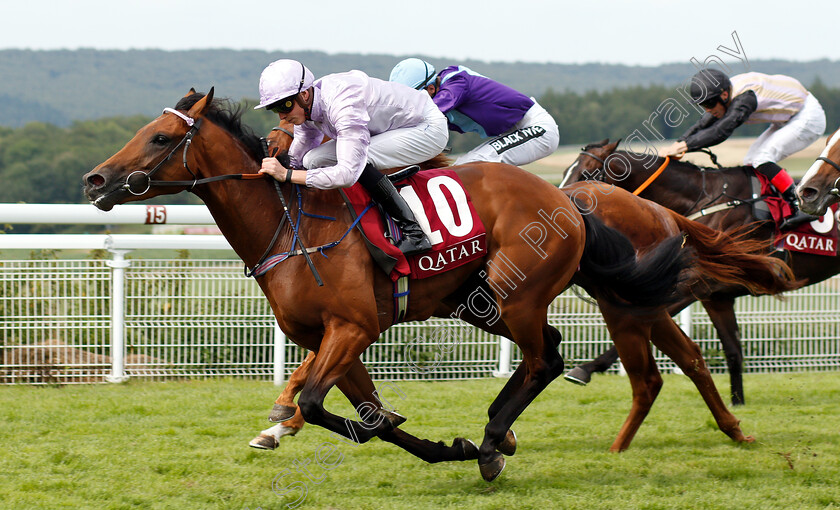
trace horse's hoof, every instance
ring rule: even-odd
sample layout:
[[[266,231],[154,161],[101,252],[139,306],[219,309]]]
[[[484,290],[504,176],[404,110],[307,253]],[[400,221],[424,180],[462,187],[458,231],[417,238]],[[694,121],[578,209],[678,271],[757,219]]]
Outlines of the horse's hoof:
[[[579,367],[575,367],[568,372],[564,375],[564,379],[575,384],[584,386],[588,384],[591,379],[591,374]]]
[[[260,435],[250,441],[249,446],[254,448],[266,450],[274,450],[279,446],[279,442],[272,436]]]
[[[381,409],[377,412],[382,416],[391,424],[394,429],[398,427],[407,420],[407,418],[393,411],[388,411],[384,409]]]
[[[453,446],[460,446],[462,452],[465,460],[471,460],[478,459],[479,453],[478,447],[473,441],[464,438],[458,437],[453,441]]]
[[[498,445],[496,449],[501,453],[507,456],[511,456],[515,454],[517,443],[516,435],[513,430],[509,429],[503,442]]]
[[[479,464],[480,472],[485,481],[490,482],[497,478],[505,468],[505,459],[503,455],[497,453],[495,457],[489,462],[485,464]]]
[[[284,405],[274,404],[269,416],[269,421],[275,423],[279,423],[291,419],[295,415],[296,411],[296,406],[288,406]]]

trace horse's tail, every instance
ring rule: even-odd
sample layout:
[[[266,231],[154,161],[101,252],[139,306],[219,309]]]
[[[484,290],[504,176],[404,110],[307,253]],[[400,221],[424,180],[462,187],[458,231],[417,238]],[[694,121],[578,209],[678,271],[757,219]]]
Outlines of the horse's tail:
[[[666,240],[638,259],[633,244],[623,233],[606,225],[593,214],[583,216],[586,232],[586,240],[578,274],[584,278],[575,279],[589,292],[619,307],[638,307],[649,308],[669,305],[677,300],[677,287],[681,280],[681,272],[691,264],[692,255],[689,251],[681,249],[682,237],[678,235]]]
[[[776,294],[801,287],[804,282],[796,281],[791,269],[781,260],[768,255],[772,245],[769,240],[752,239],[748,238],[752,229],[748,227],[732,233],[722,232],[688,219],[672,211],[669,211],[680,229],[686,236],[686,243],[696,251],[695,269],[704,279],[715,280],[722,283],[740,285],[746,288],[753,294]]]

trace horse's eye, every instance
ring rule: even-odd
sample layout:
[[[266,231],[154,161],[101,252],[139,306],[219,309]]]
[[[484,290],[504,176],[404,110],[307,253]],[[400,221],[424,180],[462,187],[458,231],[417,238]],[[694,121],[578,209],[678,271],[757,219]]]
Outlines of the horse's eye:
[[[167,145],[170,141],[170,139],[164,135],[160,134],[158,134],[152,137],[151,143],[162,146]]]

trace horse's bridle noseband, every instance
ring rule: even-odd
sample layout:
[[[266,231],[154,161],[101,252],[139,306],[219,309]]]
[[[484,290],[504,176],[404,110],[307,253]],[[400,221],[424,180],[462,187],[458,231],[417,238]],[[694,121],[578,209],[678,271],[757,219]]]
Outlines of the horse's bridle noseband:
[[[133,195],[138,196],[142,195],[149,191],[153,184],[160,186],[189,186],[188,190],[192,190],[199,181],[197,176],[190,168],[187,161],[187,152],[193,138],[197,133],[201,125],[202,119],[193,119],[171,108],[165,108],[162,113],[172,113],[185,120],[190,128],[181,140],[152,170],[147,173],[140,170],[133,171],[127,176],[124,184],[119,188],[127,191]],[[184,147],[182,159],[183,165],[193,177],[193,181],[152,181],[152,176],[159,171],[161,167],[171,159],[171,158],[182,146]],[[144,176],[146,180],[146,188],[141,192],[134,192],[129,181],[134,174],[139,174]]]

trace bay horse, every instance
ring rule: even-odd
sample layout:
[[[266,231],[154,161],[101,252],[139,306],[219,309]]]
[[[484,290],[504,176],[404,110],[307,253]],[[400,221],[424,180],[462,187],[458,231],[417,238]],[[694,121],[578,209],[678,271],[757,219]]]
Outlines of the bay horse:
[[[586,212],[626,235],[639,253],[645,253],[664,240],[680,232],[684,233],[687,245],[698,251],[694,273],[685,284],[693,295],[712,292],[720,286],[744,285],[754,294],[774,294],[795,288],[789,268],[778,259],[757,255],[766,251],[766,243],[760,240],[735,238],[687,219],[650,201],[638,198],[623,190],[612,190],[605,195],[603,184],[583,182],[563,190],[583,206]],[[662,381],[648,344],[649,338],[681,367],[698,389],[722,431],[737,441],[752,441],[751,437],[742,435],[737,420],[722,402],[697,345],[691,341],[662,309],[645,316],[622,313],[605,300],[599,299],[600,310],[627,369],[633,392],[633,401],[629,416],[611,447],[612,452],[626,449],[649,411],[662,385]],[[263,431],[249,443],[251,447],[274,450],[283,436],[296,434],[306,423],[294,400],[295,395],[303,388],[316,355],[312,351],[292,375],[269,416],[269,420],[278,424]],[[287,149],[293,138],[293,132],[283,129],[270,135],[271,145],[279,150]],[[585,277],[579,275],[571,281],[581,286],[598,300],[597,290],[588,286]],[[515,452],[516,440],[512,431],[508,431],[506,448]]]
[[[800,208],[807,213],[817,215],[824,215],[829,206],[840,201],[840,190],[837,185],[840,181],[840,128],[827,140],[826,146],[820,155],[806,173],[796,188],[796,192],[800,202]]]
[[[640,192],[639,196],[656,202],[682,215],[689,216],[706,211],[695,220],[717,230],[743,232],[753,238],[767,241],[769,247],[775,231],[772,221],[756,222],[750,204],[755,202],[750,178],[753,174],[751,167],[734,167],[718,169],[700,167],[688,162],[671,160],[662,173]],[[566,170],[563,184],[585,180],[594,180],[632,191],[639,189],[664,164],[664,159],[652,155],[616,150],[619,142],[603,141],[583,147],[578,159]],[[738,286],[719,289],[714,293],[699,300],[707,312],[720,338],[730,376],[731,397],[734,405],[744,404],[743,379],[743,354],[740,331],[734,311],[735,299],[750,293],[746,288]],[[784,257],[800,285],[810,285],[824,280],[840,272],[840,258],[786,251],[774,254]],[[565,375],[568,380],[586,385],[592,373],[604,371],[618,359],[618,355],[612,347],[596,359],[573,369]],[[669,308],[670,313],[675,314],[697,299],[687,298]]]
[[[405,321],[424,320],[433,315],[449,317],[458,309],[460,319],[494,333],[500,332],[518,344],[524,356],[521,364],[490,406],[483,442],[478,447],[459,437],[450,446],[416,438],[396,427],[405,419],[382,408],[359,355],[393,323],[393,289],[389,277],[375,267],[360,234],[353,228],[351,215],[337,190],[314,190],[283,184],[257,173],[263,154],[260,139],[240,123],[240,115],[214,100],[213,88],[206,94],[190,94],[139,130],[124,147],[83,177],[86,197],[100,210],[111,210],[114,205],[189,190],[204,201],[224,236],[247,267],[258,268],[270,253],[294,253],[294,245],[325,246],[344,238],[326,257],[291,256],[256,278],[283,332],[297,344],[316,353],[297,401],[304,419],[360,444],[378,436],[429,462],[477,459],[483,479],[493,481],[503,468],[509,427],[528,405],[565,367],[557,348],[562,335],[547,323],[547,308],[577,273],[586,276],[591,287],[616,307],[654,309],[667,302],[691,256],[677,234],[639,260],[629,240],[594,217],[581,215],[564,193],[546,181],[511,165],[476,163],[454,168],[486,229],[486,256],[439,275],[412,282],[411,301]],[[479,288],[511,290],[504,299],[497,296],[493,304],[500,319],[489,324],[486,313],[464,307]],[[336,384],[349,398],[361,420],[345,419],[326,410],[323,404],[327,392]],[[521,233],[544,216],[549,217],[539,251],[524,241]],[[501,267],[515,267],[521,276],[513,287]],[[305,213],[296,224],[291,219],[301,207]],[[317,272],[325,285],[321,287],[312,276]],[[363,404],[371,412],[357,412]],[[291,211],[277,202],[289,202]]]

